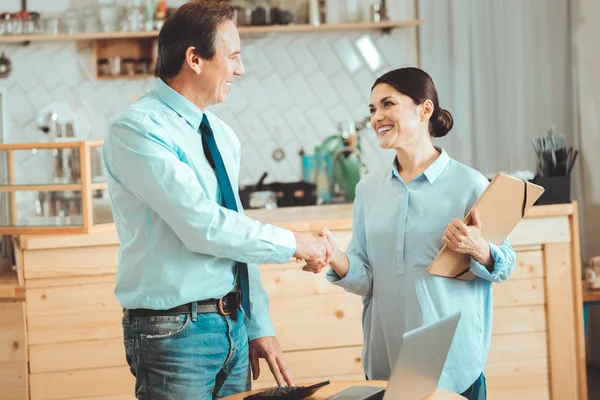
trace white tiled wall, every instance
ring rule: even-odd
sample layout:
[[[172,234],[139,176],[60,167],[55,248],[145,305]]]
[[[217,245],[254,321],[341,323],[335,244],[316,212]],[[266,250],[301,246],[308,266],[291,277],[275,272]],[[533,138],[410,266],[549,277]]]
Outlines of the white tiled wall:
[[[247,73],[234,88],[225,104],[214,107],[213,111],[233,127],[243,144],[241,184],[254,183],[264,171],[270,172],[270,180],[293,181],[301,178],[301,164],[298,152],[302,149],[308,153],[327,136],[335,133],[340,122],[349,119],[359,120],[366,116],[369,90],[375,78],[387,70],[406,65],[415,65],[417,61],[416,29],[398,29],[387,35],[377,31],[361,31],[326,33],[274,34],[243,37],[243,55]],[[102,138],[106,132],[110,119],[127,105],[130,99],[152,88],[154,79],[106,82],[94,80],[91,74],[91,51],[90,42],[33,44],[28,47],[7,46],[3,49],[13,62],[14,72],[10,78],[0,82],[9,92],[9,127],[8,142],[38,141],[43,138],[35,123],[37,111],[52,101],[66,101],[78,114],[79,134],[85,138]],[[28,0],[28,9],[44,13],[59,14],[68,7],[86,7],[98,3],[102,0]],[[17,152],[19,184],[35,180],[44,170],[38,157]],[[361,134],[365,160],[371,170],[377,168],[385,157],[374,142],[374,137],[368,131]],[[388,2],[388,14],[393,20],[411,19],[415,14],[413,1]],[[15,12],[20,6],[20,0],[0,0],[1,9]],[[287,156],[280,162],[273,161],[270,154],[277,148],[283,148]],[[171,7],[183,4],[186,0],[170,0]],[[375,53],[368,53],[369,47],[374,48]]]
[[[243,37],[243,58],[247,72],[234,87],[226,103],[214,107],[213,111],[232,127],[243,143],[243,153],[241,183],[255,183],[264,171],[268,171],[272,179],[289,181],[301,178],[300,148],[309,153],[327,136],[336,133],[339,122],[349,119],[360,120],[367,116],[370,87],[376,78],[387,70],[417,63],[416,28],[394,30],[389,35],[378,31],[359,31],[295,34],[270,34],[257,37]],[[96,81],[91,75],[91,43],[62,42],[58,43],[34,43],[27,47],[12,45],[3,48],[13,65],[13,73],[8,79],[0,80],[0,87],[8,88],[8,111],[9,117],[7,142],[33,142],[41,140],[43,135],[36,127],[36,113],[52,101],[66,101],[78,114],[79,134],[84,138],[101,138],[105,135],[110,119],[127,105],[130,98],[151,89],[155,79],[107,81]],[[369,130],[362,135],[366,162],[370,168],[378,168],[384,158]],[[25,156],[19,159],[18,172],[22,174],[34,174],[40,170],[31,157]],[[359,44],[373,44],[378,53],[366,59]],[[280,146],[285,150],[286,158],[278,163],[271,158],[272,151]]]

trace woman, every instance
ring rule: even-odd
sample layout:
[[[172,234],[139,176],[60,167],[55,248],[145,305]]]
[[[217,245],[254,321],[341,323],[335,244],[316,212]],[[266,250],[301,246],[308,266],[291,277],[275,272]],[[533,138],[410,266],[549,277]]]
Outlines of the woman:
[[[439,107],[436,89],[429,75],[418,68],[403,68],[386,73],[377,80],[372,88],[370,109],[372,126],[383,149],[395,149],[396,157],[385,171],[365,177],[357,186],[354,206],[353,237],[345,255],[340,249],[334,251],[327,277],[334,284],[363,297],[364,367],[368,379],[387,380],[398,355],[403,333],[461,311],[461,318],[439,382],[439,387],[461,394],[469,399],[485,399],[486,387],[483,373],[490,342],[492,323],[492,282],[506,281],[514,268],[515,254],[508,241],[498,246],[485,241],[480,234],[481,224],[475,210],[472,226],[465,225],[462,220],[488,185],[488,181],[482,174],[450,158],[444,150],[433,145],[432,138],[445,136],[452,128],[453,120],[449,112]],[[444,245],[455,251],[470,254],[472,260],[470,269],[477,277],[470,282],[431,275],[426,270]],[[317,273],[324,264],[315,261],[307,264],[304,269]],[[331,233],[324,231],[329,237],[335,250]]]

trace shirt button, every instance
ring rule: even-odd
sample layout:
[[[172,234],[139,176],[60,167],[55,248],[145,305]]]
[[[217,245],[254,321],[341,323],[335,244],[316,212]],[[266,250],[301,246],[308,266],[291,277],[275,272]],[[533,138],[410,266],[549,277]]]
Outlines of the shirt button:
[[[401,243],[403,241],[403,237],[400,237],[399,240]]]

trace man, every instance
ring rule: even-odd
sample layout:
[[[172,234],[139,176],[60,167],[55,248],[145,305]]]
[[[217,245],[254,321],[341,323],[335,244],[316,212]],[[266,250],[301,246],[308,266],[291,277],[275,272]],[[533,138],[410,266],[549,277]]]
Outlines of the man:
[[[240,143],[231,129],[206,109],[211,105],[225,101],[236,77],[244,74],[238,32],[233,22],[234,10],[227,1],[203,0],[186,3],[166,22],[159,35],[156,87],[118,116],[113,122],[104,144],[104,153],[114,217],[121,243],[115,295],[124,308],[123,329],[127,362],[136,380],[136,396],[140,399],[212,399],[250,390],[250,364],[255,380],[260,373],[258,359],[265,358],[278,385],[293,385],[270,321],[267,296],[262,287],[256,263],[285,262],[292,257],[327,262],[331,251],[326,239],[317,235],[296,233],[254,221],[244,215],[237,195],[240,160]]]

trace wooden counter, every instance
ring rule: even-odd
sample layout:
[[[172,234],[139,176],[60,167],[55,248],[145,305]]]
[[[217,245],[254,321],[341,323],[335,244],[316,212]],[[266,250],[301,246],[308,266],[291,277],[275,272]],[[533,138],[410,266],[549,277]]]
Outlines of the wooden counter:
[[[25,301],[25,289],[24,285],[18,283],[17,274],[12,272],[7,272],[3,273],[0,273],[0,301]]]
[[[125,361],[120,323],[121,309],[113,294],[118,255],[118,237],[114,231],[86,235],[50,236],[20,236],[17,249],[24,278],[28,349],[29,385],[32,400],[50,400],[88,398],[112,400],[132,398],[133,380]],[[492,345],[486,370],[490,399],[587,399],[582,317],[577,206],[573,204],[534,207],[511,235],[511,241],[517,252],[517,268],[508,282],[494,286],[494,321]],[[295,379],[299,383],[329,379],[340,380],[362,380],[361,356],[362,342],[361,316],[362,310],[361,298],[347,293],[328,283],[323,276],[302,272],[295,261],[290,260],[286,265],[260,265],[262,281],[270,298],[271,312],[276,331]],[[316,230],[326,227],[333,230],[340,248],[348,245],[351,235],[352,205],[278,209],[274,211],[248,211],[248,215],[258,220],[296,230]],[[261,378],[253,386],[259,388],[275,384],[263,364]],[[12,396],[8,400],[24,398]]]
[[[27,346],[25,299],[25,286],[19,283],[15,272],[0,273],[0,375],[0,399],[28,399]]]

